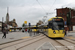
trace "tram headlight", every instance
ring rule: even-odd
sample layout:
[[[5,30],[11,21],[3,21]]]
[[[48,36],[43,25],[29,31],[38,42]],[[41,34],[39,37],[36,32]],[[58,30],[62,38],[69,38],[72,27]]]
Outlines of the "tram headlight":
[[[53,33],[56,33],[54,30]]]

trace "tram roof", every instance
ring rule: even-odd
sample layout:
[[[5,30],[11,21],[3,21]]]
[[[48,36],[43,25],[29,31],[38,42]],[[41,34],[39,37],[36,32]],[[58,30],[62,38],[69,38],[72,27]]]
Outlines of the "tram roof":
[[[61,17],[53,17],[48,20],[49,21],[50,21],[55,18],[63,18]]]

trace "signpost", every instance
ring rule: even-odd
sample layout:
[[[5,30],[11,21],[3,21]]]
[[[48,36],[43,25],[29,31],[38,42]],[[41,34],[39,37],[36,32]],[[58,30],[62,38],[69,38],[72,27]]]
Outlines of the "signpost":
[[[31,23],[29,23],[29,28],[31,25]]]
[[[31,37],[32,35],[30,28],[31,24],[31,23],[29,23],[29,30],[28,30],[30,34]]]
[[[28,26],[27,25],[27,21],[24,21],[24,27]]]
[[[65,25],[67,25],[67,22],[65,20]]]
[[[24,21],[25,24],[27,24],[27,21]]]
[[[2,22],[0,22],[0,32],[2,29]]]
[[[29,22],[29,32],[30,30],[31,22],[30,24]]]
[[[3,22],[4,18],[2,16],[2,32],[4,27],[3,26]]]

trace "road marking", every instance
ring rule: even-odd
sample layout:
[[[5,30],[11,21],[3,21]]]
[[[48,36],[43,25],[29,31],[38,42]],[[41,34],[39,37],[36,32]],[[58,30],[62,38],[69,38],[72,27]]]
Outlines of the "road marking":
[[[30,37],[22,37],[22,39],[28,38]]]
[[[56,50],[56,48],[51,44],[53,43],[47,42],[44,43],[40,46],[37,48],[35,49],[38,50]]]

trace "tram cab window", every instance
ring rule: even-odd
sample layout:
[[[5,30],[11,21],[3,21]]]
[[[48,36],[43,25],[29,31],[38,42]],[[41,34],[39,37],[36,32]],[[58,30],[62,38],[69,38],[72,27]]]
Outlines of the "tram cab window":
[[[64,28],[64,24],[63,19],[57,19],[53,20],[53,29],[56,30],[63,30]],[[59,20],[60,20],[60,21],[59,22]]]

